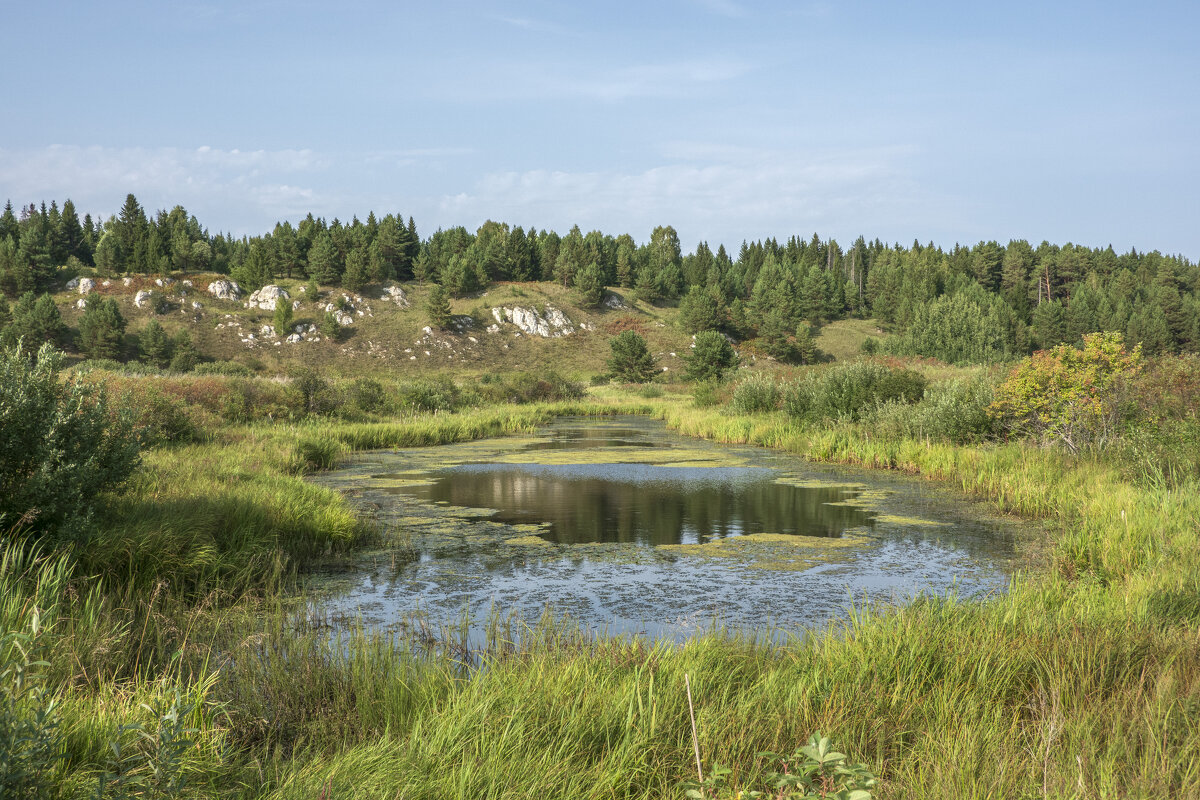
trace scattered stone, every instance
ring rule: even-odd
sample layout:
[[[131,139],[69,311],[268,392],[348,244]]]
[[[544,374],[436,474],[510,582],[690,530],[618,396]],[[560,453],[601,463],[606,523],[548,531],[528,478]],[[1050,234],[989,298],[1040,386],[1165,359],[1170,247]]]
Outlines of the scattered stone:
[[[174,280],[168,277],[164,278],[160,278],[155,280],[155,284],[160,287],[168,287],[174,284]]]
[[[182,282],[182,286],[189,288],[193,288],[193,282],[190,280],[183,280]]]
[[[112,284],[110,280],[104,280],[101,285],[104,287],[108,287]]]
[[[86,306],[86,300],[82,298],[76,301],[75,306],[79,309],[84,309]]]
[[[133,279],[129,277],[124,277],[122,280],[123,285],[127,287],[133,283]]]
[[[342,326],[351,326],[354,322],[354,317],[347,313],[341,313],[337,315],[338,324]]]
[[[261,327],[260,331],[260,335],[267,337],[275,337],[276,333],[274,328],[272,325],[266,324]]]
[[[251,294],[246,304],[246,308],[257,308],[261,310],[274,311],[279,300],[289,300],[290,296],[287,291],[276,285],[266,285]]]
[[[78,290],[81,295],[85,295],[93,291],[95,286],[95,282],[92,278],[80,278],[78,284]]]
[[[202,309],[203,305],[198,301],[193,301],[191,304],[192,309],[198,311]]]
[[[303,339],[301,335],[297,333],[293,333],[288,336],[285,341],[290,344],[300,343]]]
[[[151,292],[144,290],[139,290],[134,297],[134,305],[140,309],[149,305],[151,298]]]
[[[71,279],[66,282],[65,287],[67,290],[71,290],[75,289],[79,286],[81,278],[76,277]]]
[[[298,310],[300,307],[300,300],[297,300],[293,301],[292,306],[293,310]]]
[[[223,279],[220,279],[209,284],[207,291],[217,299],[222,300],[238,300],[242,293],[242,289],[236,282]]]

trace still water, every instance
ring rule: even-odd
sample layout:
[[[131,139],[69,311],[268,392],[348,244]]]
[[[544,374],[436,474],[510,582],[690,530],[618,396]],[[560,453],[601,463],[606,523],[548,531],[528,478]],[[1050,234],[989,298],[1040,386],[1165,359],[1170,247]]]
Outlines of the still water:
[[[979,510],[945,490],[899,476],[824,467],[768,450],[687,439],[648,419],[564,418],[529,436],[364,454],[316,481],[344,493],[357,510],[374,518],[385,530],[388,547],[364,559],[360,568],[330,583],[327,611],[358,616],[373,627],[404,627],[419,618],[434,626],[468,617],[476,629],[492,611],[534,620],[548,609],[589,629],[681,639],[716,624],[750,630],[799,631],[824,624],[861,602],[901,602],[923,592],[974,596],[1004,590],[1014,557],[1013,525],[980,516]]]

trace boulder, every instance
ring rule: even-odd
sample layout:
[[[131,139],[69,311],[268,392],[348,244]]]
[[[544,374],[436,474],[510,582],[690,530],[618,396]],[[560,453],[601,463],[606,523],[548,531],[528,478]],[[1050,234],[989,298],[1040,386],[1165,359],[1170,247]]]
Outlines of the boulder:
[[[167,277],[165,278],[159,278],[155,280],[155,284],[160,287],[164,288],[169,287],[174,284],[174,279]]]
[[[393,301],[398,307],[407,308],[410,304],[405,292],[399,286],[388,286],[383,289],[382,299]]]
[[[78,282],[78,290],[81,295],[85,295],[93,291],[95,287],[95,282],[92,278],[88,278],[80,278]]]
[[[278,300],[290,300],[290,296],[287,291],[276,285],[266,285],[251,294],[245,307],[270,311],[274,311]]]
[[[82,309],[86,308],[86,300],[82,298],[76,301],[75,305],[77,309]]]
[[[71,279],[66,282],[65,287],[68,290],[72,290],[77,288],[80,282],[80,278],[76,277]]]
[[[345,313],[340,313],[336,316],[339,325],[346,326],[352,325],[354,321],[354,317],[352,315]]]
[[[122,280],[122,285],[128,287],[133,283],[133,279],[129,277],[123,277]]]
[[[238,300],[242,293],[242,289],[236,282],[224,279],[220,279],[209,284],[207,291],[217,299],[222,300]]]
[[[135,307],[142,308],[150,305],[151,297],[151,292],[144,290],[139,290],[134,297],[134,303]]]
[[[287,342],[285,343],[294,344],[302,341],[302,336],[297,333],[290,334],[285,340]]]
[[[193,301],[191,304],[192,309],[198,311],[202,309],[203,307],[201,303],[197,301]]]
[[[612,293],[606,293],[602,301],[601,305],[606,308],[611,309],[623,309],[627,307],[619,295]]]

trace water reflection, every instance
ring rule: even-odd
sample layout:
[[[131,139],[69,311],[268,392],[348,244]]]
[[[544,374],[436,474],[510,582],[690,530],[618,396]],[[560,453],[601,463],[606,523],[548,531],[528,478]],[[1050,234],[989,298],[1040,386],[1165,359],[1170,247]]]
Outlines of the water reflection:
[[[433,484],[396,490],[428,500],[455,506],[498,510],[489,519],[509,524],[548,523],[544,538],[560,544],[579,544],[597,542],[653,545],[705,543],[719,538],[764,532],[830,537],[870,522],[870,515],[860,508],[830,505],[858,494],[853,490],[836,487],[809,488],[777,483],[775,471],[767,468],[675,467],[620,463],[581,465],[468,464],[439,472]]]

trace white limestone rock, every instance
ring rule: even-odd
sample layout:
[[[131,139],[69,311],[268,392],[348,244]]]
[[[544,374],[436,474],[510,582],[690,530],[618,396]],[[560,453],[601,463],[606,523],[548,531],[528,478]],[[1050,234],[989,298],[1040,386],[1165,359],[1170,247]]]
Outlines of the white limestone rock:
[[[545,338],[557,338],[575,332],[575,327],[562,311],[547,304],[542,314],[535,309],[517,306],[512,308],[506,307],[492,308],[492,314],[498,323],[511,323],[524,333]]]
[[[382,299],[386,300],[390,300],[398,306],[402,308],[408,308],[410,303],[404,291],[399,286],[388,286],[383,289]]]
[[[261,310],[274,311],[278,301],[291,299],[287,291],[276,285],[266,285],[251,294],[246,304],[246,308],[257,308]]]
[[[80,295],[85,295],[95,290],[95,281],[91,278],[79,278],[78,289]]]
[[[231,300],[236,301],[241,297],[242,289],[236,282],[224,279],[220,279],[209,284],[207,291],[215,298],[221,300]]]
[[[137,292],[134,298],[134,303],[135,307],[142,308],[150,305],[151,297],[152,296],[150,291],[142,290]]]

